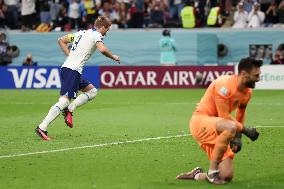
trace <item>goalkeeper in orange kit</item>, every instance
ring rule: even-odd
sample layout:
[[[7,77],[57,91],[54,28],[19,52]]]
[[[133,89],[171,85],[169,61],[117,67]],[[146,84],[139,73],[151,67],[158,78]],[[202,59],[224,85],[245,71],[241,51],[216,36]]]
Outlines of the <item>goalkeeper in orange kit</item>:
[[[220,77],[211,83],[200,102],[197,106],[190,121],[190,130],[193,137],[207,154],[210,161],[209,171],[205,174],[200,167],[197,167],[190,172],[181,174],[177,176],[177,179],[206,180],[213,184],[224,184],[232,180],[233,176],[233,164],[234,152],[238,152],[241,147],[241,135],[243,134],[250,138],[253,141],[257,139],[259,134],[255,128],[245,128],[244,123],[245,113],[246,107],[251,97],[252,92],[252,88],[255,88],[255,83],[260,80],[260,68],[262,65],[262,61],[249,58],[243,58],[238,65],[238,75],[226,75]],[[230,113],[237,109],[235,118]]]

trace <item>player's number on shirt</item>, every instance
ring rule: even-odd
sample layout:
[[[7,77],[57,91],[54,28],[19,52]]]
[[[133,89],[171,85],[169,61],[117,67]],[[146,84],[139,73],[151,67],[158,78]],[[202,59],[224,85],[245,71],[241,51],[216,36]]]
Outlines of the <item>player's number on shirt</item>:
[[[71,49],[73,51],[76,49],[78,44],[82,37],[82,35],[79,35],[74,42]]]

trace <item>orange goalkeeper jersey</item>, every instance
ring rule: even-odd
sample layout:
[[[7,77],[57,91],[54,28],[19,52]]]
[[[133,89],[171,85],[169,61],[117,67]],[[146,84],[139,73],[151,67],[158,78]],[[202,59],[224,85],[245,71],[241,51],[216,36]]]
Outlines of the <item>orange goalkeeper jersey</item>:
[[[216,117],[220,117],[231,120],[235,121],[239,130],[241,130],[243,126],[245,111],[247,104],[250,99],[252,93],[252,89],[248,88],[241,92],[237,89],[238,85],[238,75],[225,75],[218,78],[212,82],[206,91],[200,102],[197,106],[195,111],[192,115],[201,115],[199,114],[206,115]],[[236,118],[231,116],[231,112],[237,109],[237,113]]]

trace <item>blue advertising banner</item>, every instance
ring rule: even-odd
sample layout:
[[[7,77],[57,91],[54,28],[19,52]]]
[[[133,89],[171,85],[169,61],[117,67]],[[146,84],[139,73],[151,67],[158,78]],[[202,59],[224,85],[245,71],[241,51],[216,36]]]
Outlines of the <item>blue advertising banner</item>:
[[[6,67],[0,67],[0,89],[55,89],[61,87],[60,76],[60,67],[56,66],[40,67],[19,67],[10,66]],[[100,87],[99,74],[99,68],[95,66],[87,66],[84,70],[83,77],[93,84],[98,88]]]

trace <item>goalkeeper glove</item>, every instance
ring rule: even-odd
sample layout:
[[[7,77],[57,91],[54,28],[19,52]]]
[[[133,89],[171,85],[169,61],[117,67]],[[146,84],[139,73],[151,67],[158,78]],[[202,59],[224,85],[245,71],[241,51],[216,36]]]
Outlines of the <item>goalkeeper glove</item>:
[[[259,135],[258,130],[257,132],[256,128],[245,128],[245,126],[242,132],[244,134],[253,141],[257,140],[257,139]]]
[[[238,132],[237,132],[234,139],[232,141],[231,139],[230,146],[231,150],[235,153],[237,153],[241,150],[242,146],[242,140],[241,142],[242,133]]]

